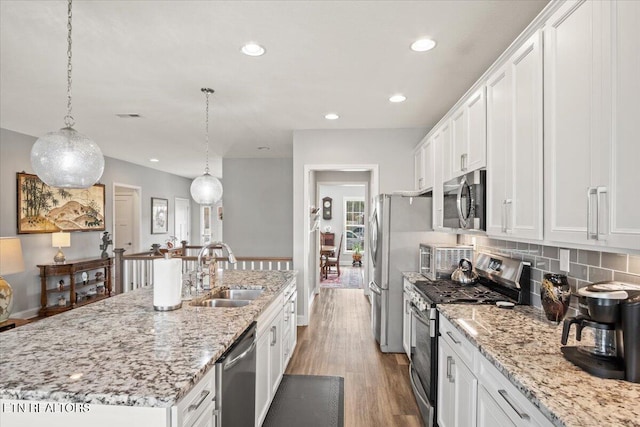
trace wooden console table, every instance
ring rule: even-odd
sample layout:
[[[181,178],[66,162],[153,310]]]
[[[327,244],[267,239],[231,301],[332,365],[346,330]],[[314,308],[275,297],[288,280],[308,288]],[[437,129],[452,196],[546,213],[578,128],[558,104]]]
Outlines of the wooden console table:
[[[63,264],[49,264],[39,265],[41,282],[41,308],[39,312],[39,316],[48,316],[56,314],[106,298],[111,297],[112,285],[111,271],[113,263],[113,258],[95,258],[91,259],[84,259],[67,262]]]

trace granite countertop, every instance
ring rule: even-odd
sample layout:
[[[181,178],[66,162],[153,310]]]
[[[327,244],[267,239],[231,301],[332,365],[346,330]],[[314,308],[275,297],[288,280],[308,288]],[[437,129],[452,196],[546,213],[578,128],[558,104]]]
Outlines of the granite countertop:
[[[403,277],[408,280],[411,284],[415,285],[417,281],[425,281],[429,280],[422,275],[422,274],[415,272],[403,272]]]
[[[562,326],[556,326],[546,320],[541,310],[527,306],[517,306],[512,310],[501,309],[491,305],[444,304],[438,306],[439,312],[452,322],[478,349],[490,361],[550,420],[557,426],[574,426],[578,427],[597,426],[640,426],[640,384],[617,380],[603,379],[590,375],[565,359],[560,351]],[[458,323],[456,319],[473,320],[474,327],[478,330],[478,336],[473,336]]]
[[[234,341],[296,276],[296,271],[225,271],[216,286],[240,288],[264,287],[264,294],[247,306],[235,308],[212,308],[191,306],[184,301],[181,309],[167,312],[153,311],[153,288],[143,288],[100,301],[2,333],[0,337],[0,398],[168,408],[175,404],[214,366],[215,362]]]

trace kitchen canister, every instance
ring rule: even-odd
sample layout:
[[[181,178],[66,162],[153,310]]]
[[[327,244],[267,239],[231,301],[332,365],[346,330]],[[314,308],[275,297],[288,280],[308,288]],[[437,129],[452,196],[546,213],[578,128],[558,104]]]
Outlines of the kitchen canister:
[[[562,321],[568,311],[571,293],[570,287],[566,275],[552,273],[548,273],[544,275],[540,288],[541,303],[547,319],[558,324]]]
[[[153,301],[154,309],[160,311],[168,311],[180,308],[182,304],[182,261],[178,258],[161,258],[153,260],[153,275],[154,279],[153,288]]]

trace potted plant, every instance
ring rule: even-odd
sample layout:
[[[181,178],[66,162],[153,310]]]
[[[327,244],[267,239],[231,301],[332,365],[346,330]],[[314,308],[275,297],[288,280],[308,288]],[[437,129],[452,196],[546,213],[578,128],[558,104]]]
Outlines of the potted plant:
[[[360,243],[355,243],[352,247],[352,260],[353,260],[352,264],[354,267],[357,263],[360,267],[362,264],[362,254],[361,252],[362,248]]]

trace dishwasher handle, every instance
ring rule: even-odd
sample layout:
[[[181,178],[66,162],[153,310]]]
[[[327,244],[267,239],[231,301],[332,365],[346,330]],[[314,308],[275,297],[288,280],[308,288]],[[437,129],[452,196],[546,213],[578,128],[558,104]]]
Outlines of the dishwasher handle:
[[[251,343],[250,347],[243,352],[239,355],[228,361],[223,362],[223,370],[227,370],[232,368],[234,366],[239,362],[255,349],[256,345],[256,341],[255,340]]]

